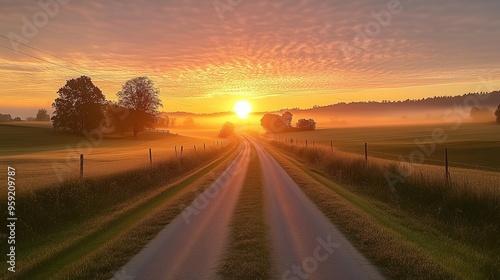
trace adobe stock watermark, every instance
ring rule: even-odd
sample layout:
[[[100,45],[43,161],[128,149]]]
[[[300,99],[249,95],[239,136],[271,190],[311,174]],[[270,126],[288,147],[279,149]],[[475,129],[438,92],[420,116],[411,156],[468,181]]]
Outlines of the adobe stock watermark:
[[[225,20],[224,14],[227,12],[233,12],[237,6],[242,5],[240,4],[244,1],[242,0],[214,0],[212,3],[217,14],[221,21]]]
[[[448,139],[448,135],[446,131],[454,131],[459,129],[470,115],[471,108],[480,106],[482,101],[486,101],[491,95],[484,95],[478,94],[474,95],[468,95],[464,100],[462,104],[456,104],[450,109],[446,110],[442,116],[443,122],[451,126],[449,127],[432,129],[431,136],[422,140],[418,139],[413,140],[417,147],[406,158],[400,155],[398,158],[399,162],[397,173],[387,172],[384,175],[391,190],[395,193],[395,184],[404,182],[407,177],[413,174],[414,170],[412,164],[424,164],[427,158],[434,154],[438,144],[445,143]],[[500,89],[500,83],[494,82],[493,75],[489,74],[485,79],[481,79],[481,82],[475,87],[475,92],[481,92],[484,90],[491,92]]]
[[[327,235],[326,241],[319,237],[316,240],[318,244],[312,252],[312,255],[307,257],[303,259],[302,263],[298,265],[294,264],[290,270],[285,271],[282,275],[281,280],[290,280],[309,279],[310,275],[315,272],[318,268],[321,262],[326,261],[333,253],[335,248],[339,248],[341,245],[332,241],[331,235]]]
[[[44,28],[49,22],[51,18],[53,18],[60,12],[61,6],[65,5],[72,0],[41,0],[37,2],[39,9],[29,18],[24,16],[21,18],[22,22],[22,25],[20,30],[20,34],[12,32],[9,32],[7,36],[8,37],[12,47],[14,50],[19,51],[19,45],[24,44],[28,44],[30,39],[32,39],[39,33],[40,29]]]
[[[361,53],[362,51],[366,51],[369,40],[374,38],[378,36],[382,30],[382,28],[388,27],[392,21],[393,15],[398,15],[403,11],[403,7],[402,3],[398,0],[390,0],[387,4],[385,9],[378,11],[371,10],[370,14],[372,19],[363,25],[363,28],[356,26],[353,28],[356,33],[351,43],[341,42],[341,50],[345,58],[350,58]]]

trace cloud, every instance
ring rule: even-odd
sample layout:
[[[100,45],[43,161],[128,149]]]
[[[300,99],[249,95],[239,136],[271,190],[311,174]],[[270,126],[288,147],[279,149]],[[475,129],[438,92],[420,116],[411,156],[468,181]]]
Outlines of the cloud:
[[[357,30],[364,30],[369,22],[376,22],[372,14],[386,10],[390,0],[345,1],[333,0],[243,1],[240,5],[224,13],[224,20],[220,19],[211,1],[70,1],[28,44],[57,56],[47,56],[26,48],[21,50],[87,73],[109,90],[111,97],[127,79],[140,75],[150,75],[162,89],[162,95],[177,97],[199,97],[231,94],[238,95],[304,95],[355,89],[412,86],[465,82],[494,69],[500,61],[500,53],[497,49],[500,39],[500,20],[496,13],[500,8],[500,2],[491,0],[474,1],[456,0],[430,1],[401,1],[402,13],[392,14],[388,26],[380,26],[376,35],[361,39]],[[68,78],[80,75],[1,49],[0,73],[11,81],[21,78],[43,79],[46,83],[46,92],[55,92]],[[25,0],[0,4],[2,11],[0,33],[20,32],[23,17],[30,18],[39,8],[35,2]],[[28,69],[33,72],[29,76],[10,69]],[[346,47],[356,47],[356,53],[349,55],[344,51]],[[0,38],[0,44],[9,44],[6,40]],[[26,87],[26,95],[34,94]]]

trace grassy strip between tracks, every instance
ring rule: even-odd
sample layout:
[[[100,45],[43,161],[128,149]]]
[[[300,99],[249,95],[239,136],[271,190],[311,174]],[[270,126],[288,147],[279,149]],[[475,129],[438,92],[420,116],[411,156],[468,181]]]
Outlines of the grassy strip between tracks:
[[[200,170],[183,177],[177,181],[154,192],[145,198],[132,197],[127,201],[130,205],[123,210],[111,214],[112,218],[106,219],[96,219],[100,222],[90,222],[86,225],[94,228],[72,242],[65,240],[54,240],[54,245],[60,242],[67,244],[34,264],[28,269],[17,272],[13,275],[8,275],[14,279],[110,279],[116,270],[124,264],[129,258],[135,254],[166,225],[182,212],[184,208],[196,198],[197,194],[207,187],[213,181],[215,174],[221,173],[234,158],[237,154],[239,145],[235,145],[232,149]],[[69,239],[74,239],[73,235],[63,237]],[[124,276],[127,272],[121,272]]]
[[[489,276],[482,268],[472,265],[479,262],[487,262],[488,256],[473,248],[449,238],[437,229],[423,223],[409,214],[389,205],[379,203],[361,195],[355,193],[327,179],[311,168],[282,153],[277,151],[275,147],[263,144],[301,188],[304,192],[333,223],[340,228],[359,250],[375,263],[388,278],[397,279],[495,279],[493,274]]]
[[[264,206],[264,194],[260,163],[255,149],[252,145],[251,152],[251,159],[247,173],[245,182],[238,201],[234,211],[231,223],[231,233],[229,244],[224,261],[219,268],[218,272],[222,279],[247,279],[251,280],[260,279],[271,279],[271,249],[267,234],[268,226],[265,221]]]

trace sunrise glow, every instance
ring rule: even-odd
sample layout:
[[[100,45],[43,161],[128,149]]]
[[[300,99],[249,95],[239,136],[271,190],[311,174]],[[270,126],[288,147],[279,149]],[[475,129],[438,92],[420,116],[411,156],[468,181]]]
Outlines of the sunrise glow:
[[[234,106],[234,111],[237,115],[239,118],[243,119],[247,118],[252,109],[251,105],[249,102],[242,100],[243,101],[238,101]]]

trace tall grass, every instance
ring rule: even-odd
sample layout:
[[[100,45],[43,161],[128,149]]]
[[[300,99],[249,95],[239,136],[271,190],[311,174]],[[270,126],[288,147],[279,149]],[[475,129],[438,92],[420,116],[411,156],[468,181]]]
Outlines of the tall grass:
[[[446,180],[443,167],[404,163],[382,159],[368,158],[367,162],[363,156],[330,149],[324,146],[309,147],[296,145],[270,140],[270,144],[280,149],[333,180],[370,198],[405,210],[409,213],[417,215],[428,222],[437,224],[441,229],[446,228],[450,234],[484,249],[495,250],[495,254],[500,253],[500,241],[497,237],[500,231],[500,174],[496,173],[454,168],[451,169],[451,180]]]
[[[151,167],[136,169],[122,173],[79,180],[71,180],[19,194],[16,203],[18,205],[17,214],[22,221],[22,234],[17,235],[17,242],[21,251],[29,250],[32,245],[37,243],[44,235],[57,232],[90,219],[94,219],[114,212],[120,207],[124,207],[128,201],[135,201],[153,192],[157,189],[192,171],[205,165],[229,149],[234,144],[228,144],[223,148],[202,150],[197,152],[192,152],[160,162]]]

